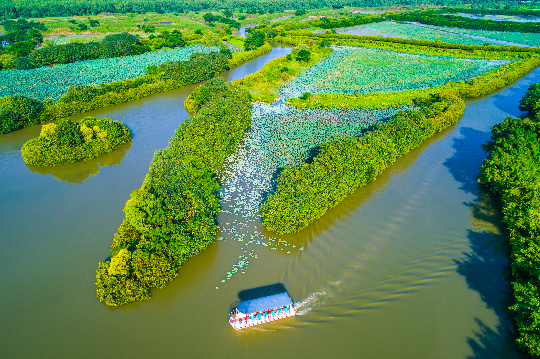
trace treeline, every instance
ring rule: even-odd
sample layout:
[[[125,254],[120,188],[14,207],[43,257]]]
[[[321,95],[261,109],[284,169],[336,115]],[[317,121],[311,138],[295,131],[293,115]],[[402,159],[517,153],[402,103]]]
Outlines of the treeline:
[[[540,124],[537,116],[532,119],[508,118],[502,123],[494,126],[491,133],[491,140],[483,148],[489,153],[480,170],[480,180],[489,185],[490,189],[498,196],[502,205],[503,221],[507,226],[511,251],[510,259],[514,280],[513,284],[515,304],[509,308],[515,310],[517,324],[520,335],[516,341],[528,357],[540,358],[540,296],[539,292],[540,282],[540,245],[538,240],[540,236],[540,183],[538,179],[540,172]]]
[[[402,111],[392,119],[380,123],[372,130],[359,137],[350,137],[333,141],[323,146],[320,152],[313,158],[313,162],[287,167],[278,175],[276,192],[270,194],[261,208],[263,223],[267,229],[279,234],[296,233],[324,214],[329,209],[341,202],[344,198],[359,187],[371,182],[385,169],[436,132],[458,121],[463,114],[465,105],[462,99],[451,94],[439,94],[419,105],[424,106],[421,111]]]
[[[237,145],[251,122],[251,101],[249,93],[219,78],[211,80],[197,89],[193,95],[195,114],[179,126],[167,148],[156,153],[141,189],[134,191],[124,210],[126,216],[114,237],[110,260],[99,264],[96,275],[97,298],[109,306],[115,307],[132,301],[150,299],[150,287],[162,289],[177,276],[178,268],[191,257],[199,253],[213,242],[218,229],[216,222],[219,203],[217,173],[226,157],[234,153]]]
[[[203,17],[206,22],[211,23],[216,22],[220,22],[229,25],[229,27],[240,28],[241,24],[237,21],[229,17],[219,16],[221,15],[214,15],[210,13],[206,13]]]
[[[0,19],[51,17],[70,16],[82,16],[95,15],[101,13],[142,13],[153,12],[160,13],[173,12],[184,13],[196,11],[218,11],[222,9],[226,9],[244,12],[248,14],[258,14],[272,13],[291,9],[298,10],[320,9],[326,7],[340,8],[344,6],[357,7],[377,7],[397,5],[418,5],[423,4],[447,6],[461,3],[464,1],[446,0],[423,1],[419,0],[349,0],[345,1],[331,0],[308,0],[300,2],[289,0],[264,0],[260,1],[248,0],[182,0],[178,1],[170,0],[155,1],[129,0],[47,0],[40,1],[32,0],[16,0],[2,3],[0,7]]]
[[[21,128],[67,117],[72,115],[137,99],[190,84],[197,83],[212,78],[215,74],[230,69],[227,55],[214,52],[209,54],[197,53],[190,56],[190,61],[176,61],[165,63],[159,66],[151,66],[146,69],[146,73],[136,78],[101,85],[96,87],[88,85],[71,87],[67,93],[61,97],[57,104],[47,99],[42,102],[19,95],[0,98],[0,134],[14,131]]]
[[[6,30],[5,34],[0,36],[0,70],[5,69],[11,69],[15,68],[14,61],[15,57],[23,57],[32,52],[37,45],[43,42],[43,37],[40,31],[45,29],[44,25],[33,21],[20,20],[18,21],[3,21],[2,24]]]
[[[311,28],[317,28],[330,29],[348,27],[386,21],[384,18],[378,15],[355,15],[351,16],[343,16],[339,18],[329,18],[325,17],[315,20],[304,21],[284,24],[260,25],[259,26],[246,29],[247,32],[252,32],[263,31],[270,37],[274,37],[281,33],[284,30],[290,31],[291,30],[297,30]]]
[[[82,61],[140,54],[146,52],[144,48],[140,43],[138,37],[127,33],[107,35],[100,41],[95,41],[84,43],[70,43],[39,48],[30,53],[26,58],[16,58],[15,63],[16,69],[23,70],[58,64],[64,64]]]
[[[137,36],[126,33],[114,34],[106,36],[100,41],[93,41],[85,43],[69,43],[44,47],[34,50],[25,57],[18,57],[14,59],[14,68],[18,70],[25,70],[59,64],[66,64],[80,61],[91,60],[124,56],[137,55],[167,47],[168,48],[185,47],[186,43],[180,31],[174,29],[173,33],[166,31],[159,35],[151,35],[146,39],[141,39]]]
[[[440,11],[442,12],[451,13],[460,13],[478,15],[501,15],[508,16],[533,17],[540,15],[540,11],[536,11],[532,8],[528,10],[518,9],[504,9],[482,8],[446,8]]]
[[[113,151],[131,140],[131,136],[129,130],[119,122],[108,119],[98,120],[94,117],[87,117],[77,123],[69,119],[63,119],[55,123],[43,125],[40,136],[30,140],[23,145],[21,151],[24,162],[29,165],[38,165],[53,166],[71,163],[91,159]]]
[[[403,21],[416,22],[429,25],[470,29],[496,31],[534,33],[540,33],[540,23],[530,22],[524,23],[509,21],[498,21],[490,20],[472,19],[460,16],[435,14],[430,12],[405,12],[407,13],[393,14],[389,14],[385,16],[388,19],[398,21]]]

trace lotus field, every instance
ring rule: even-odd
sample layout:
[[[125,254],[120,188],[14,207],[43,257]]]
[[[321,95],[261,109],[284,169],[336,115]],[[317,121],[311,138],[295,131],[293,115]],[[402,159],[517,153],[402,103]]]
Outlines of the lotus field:
[[[506,32],[443,27],[413,23],[398,23],[389,21],[338,29],[335,31],[341,34],[368,36],[378,36],[409,39],[414,39],[432,41],[440,41],[448,43],[471,45],[482,45],[487,42],[493,45],[499,46],[503,45],[536,47],[540,46],[540,33],[534,33]]]
[[[432,41],[440,41],[448,43],[471,45],[481,45],[486,42],[485,40],[475,39],[459,35],[446,32],[441,28],[418,26],[411,24],[406,24],[391,22],[381,22],[367,25],[362,25],[346,28],[336,29],[337,33],[343,34],[365,36],[379,36],[396,38],[413,39]]]
[[[50,67],[45,67],[29,70],[0,71],[0,97],[20,94],[40,100],[47,99],[57,102],[63,94],[67,92],[69,87],[76,85],[97,85],[135,78],[143,74],[148,66],[158,65],[172,61],[187,61],[193,53],[206,53],[219,51],[219,47],[207,47],[198,45],[183,48],[145,53],[141,55],[92,60]]]
[[[335,139],[350,136],[357,136],[376,122],[393,116],[399,111],[406,108],[354,109],[343,109],[337,108],[309,110],[300,111],[279,101],[274,104],[255,103],[252,112],[251,132],[247,134],[235,155],[227,159],[220,175],[223,185],[220,189],[220,200],[221,211],[219,217],[221,236],[219,240],[231,240],[240,242],[239,260],[224,277],[223,282],[232,277],[238,271],[244,272],[250,260],[259,258],[252,246],[260,245],[288,253],[297,247],[282,239],[266,236],[260,232],[261,223],[259,209],[266,194],[271,191],[274,185],[274,177],[278,169],[289,164],[297,164],[308,160],[314,153],[318,147]]]
[[[348,94],[378,92],[392,92],[425,89],[443,85],[451,81],[468,81],[508,62],[496,60],[478,60],[404,53],[388,50],[346,47],[337,47],[334,52],[291,81],[284,84],[280,90],[281,95],[287,98],[298,97],[306,92],[314,94]]]
[[[471,29],[451,28],[441,28],[447,31],[453,33],[486,38],[488,42],[492,42],[489,39],[524,45],[530,47],[540,47],[540,33],[531,33],[509,32],[498,31],[478,30]],[[500,43],[496,43],[496,45],[501,45]]]

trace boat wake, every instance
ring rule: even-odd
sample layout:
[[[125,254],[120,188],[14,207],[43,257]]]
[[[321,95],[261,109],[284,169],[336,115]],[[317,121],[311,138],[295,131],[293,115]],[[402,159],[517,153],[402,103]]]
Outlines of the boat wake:
[[[295,303],[296,315],[303,315],[308,313],[315,308],[325,303],[326,302],[327,292],[314,292],[304,300],[300,302]]]

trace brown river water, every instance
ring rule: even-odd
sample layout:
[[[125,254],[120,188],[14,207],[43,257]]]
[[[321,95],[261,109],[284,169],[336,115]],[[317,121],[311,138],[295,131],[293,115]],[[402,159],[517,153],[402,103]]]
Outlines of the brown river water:
[[[237,272],[228,282],[221,282],[245,248],[236,240],[220,240],[181,267],[178,277],[164,290],[153,290],[151,301],[135,302],[113,310],[98,301],[95,294],[95,270],[98,262],[107,259],[113,235],[124,217],[122,210],[131,192],[141,186],[154,152],[165,147],[177,126],[188,117],[182,104],[195,85],[84,114],[120,120],[133,133],[133,141],[117,151],[94,160],[53,169],[25,166],[19,151],[23,143],[39,134],[39,126],[0,136],[0,333],[1,358],[356,358],[520,358],[512,315],[506,308],[511,304],[506,239],[495,199],[475,179],[485,154],[479,146],[488,140],[490,128],[508,116],[521,116],[517,104],[529,85],[540,80],[539,69],[514,84],[490,96],[468,102],[462,120],[397,161],[373,183],[360,189],[301,233],[280,238],[292,245],[283,251],[260,246],[244,273]],[[241,299],[245,299],[251,289],[275,284],[286,289],[299,306],[299,316],[239,332],[228,325],[228,311]],[[265,63],[290,52],[289,48],[275,47],[272,52],[222,76],[231,80],[256,71]],[[220,213],[220,224],[227,219]]]

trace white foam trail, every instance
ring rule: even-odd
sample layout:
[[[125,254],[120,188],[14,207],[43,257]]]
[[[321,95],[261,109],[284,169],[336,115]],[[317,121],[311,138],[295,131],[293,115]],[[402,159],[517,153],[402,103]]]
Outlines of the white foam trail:
[[[324,297],[328,296],[326,292],[314,292],[304,300],[300,302],[295,303],[296,315],[302,315],[306,314],[315,308],[325,303]]]

